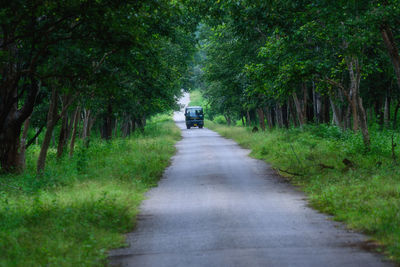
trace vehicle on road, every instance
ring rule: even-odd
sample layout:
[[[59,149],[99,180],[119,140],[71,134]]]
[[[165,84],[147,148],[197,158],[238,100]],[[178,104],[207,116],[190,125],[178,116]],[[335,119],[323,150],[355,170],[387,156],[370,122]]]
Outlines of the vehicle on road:
[[[204,117],[203,108],[199,106],[190,106],[185,108],[185,120],[187,129],[189,129],[192,127],[196,127],[203,128],[204,124]]]

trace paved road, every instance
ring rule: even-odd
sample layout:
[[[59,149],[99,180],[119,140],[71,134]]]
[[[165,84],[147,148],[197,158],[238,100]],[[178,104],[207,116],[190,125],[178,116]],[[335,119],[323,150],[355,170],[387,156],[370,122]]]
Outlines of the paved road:
[[[129,247],[109,252],[111,264],[120,266],[258,266],[392,266],[382,261],[382,257],[362,249],[365,243],[365,237],[347,230],[340,224],[332,221],[327,217],[309,208],[303,194],[295,190],[276,175],[264,162],[247,157],[248,151],[241,148],[234,142],[223,138],[211,130],[193,128],[187,131],[182,118],[182,114],[176,114],[177,125],[182,129],[183,138],[177,145],[177,154],[173,158],[171,166],[167,169],[158,187],[149,191],[141,209],[136,230],[128,235]],[[188,101],[187,96],[182,103]]]

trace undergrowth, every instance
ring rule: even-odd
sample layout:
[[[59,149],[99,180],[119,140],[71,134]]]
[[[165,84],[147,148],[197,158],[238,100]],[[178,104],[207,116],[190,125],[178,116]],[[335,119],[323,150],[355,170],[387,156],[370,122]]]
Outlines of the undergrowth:
[[[110,142],[105,142],[97,139],[91,140],[89,149],[82,149],[82,144],[77,145],[78,149],[72,159],[67,156],[57,161],[54,148],[50,151],[45,173],[39,177],[35,173],[35,163],[39,147],[29,148],[27,158],[27,171],[20,175],[4,175],[0,177],[0,266],[101,266],[107,264],[107,250],[125,245],[124,234],[133,228],[138,207],[146,190],[157,183],[175,150],[174,144],[180,137],[180,133],[172,121],[164,117],[160,117],[148,124],[143,134],[137,134],[127,139],[116,139]]]
[[[400,169],[397,163],[393,161],[391,147],[391,131],[379,131],[377,128],[371,127],[371,151],[365,152],[361,135],[343,131],[336,127],[323,125],[315,126],[307,126],[302,129],[297,128],[287,129],[276,129],[265,132],[252,133],[250,128],[238,127],[229,127],[207,121],[207,127],[217,131],[223,136],[233,139],[243,146],[250,149],[253,157],[267,161],[279,172],[304,190],[308,196],[312,205],[323,212],[333,215],[336,220],[343,221],[351,228],[367,233],[377,242],[381,243],[386,255],[400,263]],[[395,140],[399,141],[400,135],[396,133]],[[400,151],[396,148],[397,158]]]

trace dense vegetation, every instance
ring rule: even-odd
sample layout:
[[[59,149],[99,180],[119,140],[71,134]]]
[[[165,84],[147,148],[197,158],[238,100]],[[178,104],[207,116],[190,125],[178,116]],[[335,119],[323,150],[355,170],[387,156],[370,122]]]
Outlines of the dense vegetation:
[[[0,266],[101,266],[106,265],[107,250],[122,246],[125,242],[123,233],[133,229],[138,207],[145,191],[156,184],[168,163],[170,158],[175,151],[174,144],[180,137],[180,132],[169,117],[164,116],[150,121],[144,133],[137,133],[129,138],[117,138],[107,143],[98,139],[92,140],[90,148],[77,150],[75,158],[57,160],[55,147],[49,151],[49,158],[46,172],[40,179],[36,179],[35,162],[41,147],[34,145],[27,153],[27,168],[24,174],[10,174],[2,177],[0,191]]]
[[[78,134],[85,140],[83,144],[88,147],[92,128],[104,139],[108,140],[117,135],[127,136],[137,129],[143,129],[149,116],[173,109],[185,83],[188,64],[194,51],[194,30],[197,23],[194,16],[190,16],[185,6],[174,1],[165,0],[157,1],[116,1],[112,0],[58,1],[19,1],[2,2],[0,16],[1,25],[0,30],[0,168],[3,173],[22,172],[25,167],[25,150],[33,144],[38,136],[41,146],[37,161],[37,172],[42,173],[45,169],[46,156],[52,140],[57,139],[57,158],[62,158],[69,142],[69,156],[74,155],[75,139]]]
[[[259,124],[265,131],[265,121],[269,128],[278,127],[302,127],[308,123],[318,123],[333,124],[343,129],[362,133],[365,150],[369,150],[371,146],[369,126],[377,122],[381,128],[397,128],[397,115],[400,104],[399,98],[400,86],[400,58],[397,47],[399,41],[400,9],[400,1],[283,1],[262,2],[246,1],[219,1],[209,7],[210,15],[200,27],[198,36],[201,46],[198,64],[203,71],[196,76],[202,81],[197,83],[197,87],[202,89],[212,109],[210,115],[223,114],[228,124],[239,119],[248,125]],[[393,146],[399,141],[395,140]]]

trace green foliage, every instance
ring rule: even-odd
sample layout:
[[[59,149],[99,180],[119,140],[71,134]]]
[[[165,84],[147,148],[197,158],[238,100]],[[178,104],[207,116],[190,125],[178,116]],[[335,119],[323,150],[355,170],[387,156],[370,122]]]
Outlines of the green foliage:
[[[125,245],[123,234],[133,228],[139,205],[145,191],[157,183],[175,150],[174,144],[180,137],[180,132],[171,120],[165,116],[159,116],[151,121],[143,134],[137,134],[128,139],[117,139],[110,142],[102,142],[97,139],[92,140],[89,148],[76,153],[72,159],[64,158],[58,161],[54,158],[55,150],[50,151],[48,167],[43,176],[36,176],[34,163],[38,149],[29,150],[27,171],[20,175],[1,175],[0,192],[0,261],[0,266],[101,266],[106,265],[107,250]]]
[[[252,133],[250,128],[236,127],[227,127],[211,122],[207,122],[208,127],[215,130],[224,136],[233,139],[243,146],[252,150],[251,156],[268,161],[279,173],[304,190],[308,196],[312,205],[325,213],[332,214],[336,220],[343,221],[352,228],[365,232],[370,235],[383,246],[381,247],[389,258],[400,261],[400,172],[398,166],[391,157],[391,131],[385,131],[371,130],[372,141],[371,151],[365,153],[361,135],[342,131],[338,127],[320,126],[307,126],[302,130],[294,128],[288,130],[276,129],[272,131]],[[344,158],[350,160],[354,166],[346,166],[343,162]],[[396,141],[400,138],[399,134],[395,133]],[[396,154],[399,155],[400,151],[396,147]]]

